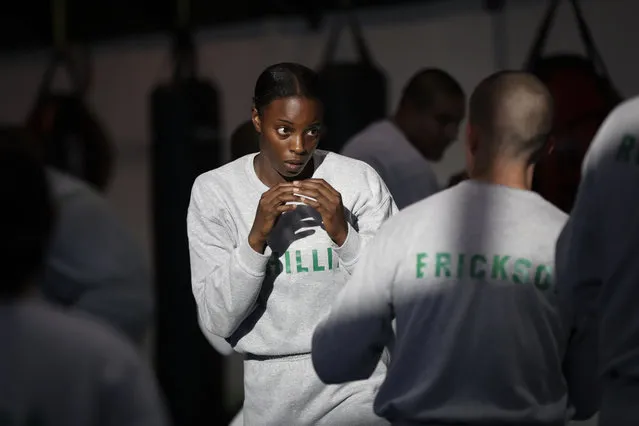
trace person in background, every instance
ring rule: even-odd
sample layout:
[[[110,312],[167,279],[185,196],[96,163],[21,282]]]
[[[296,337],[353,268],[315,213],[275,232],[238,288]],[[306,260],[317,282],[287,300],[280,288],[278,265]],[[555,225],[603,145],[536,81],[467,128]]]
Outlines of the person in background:
[[[236,351],[245,354],[243,422],[248,426],[314,425],[319,426],[370,426],[387,423],[373,414],[373,396],[385,373],[385,365],[381,362],[370,379],[346,385],[326,386],[316,377],[310,357],[312,331],[329,309],[363,251],[382,223],[397,210],[390,193],[374,169],[360,161],[317,149],[322,132],[323,110],[318,76],[313,70],[295,63],[279,63],[266,68],[256,80],[251,121],[259,135],[259,152],[239,159],[199,176],[193,186],[187,217],[187,229],[190,248],[192,285],[201,325],[207,332],[228,340]]]
[[[639,96],[620,104],[607,118],[599,129],[584,159],[580,184],[573,210],[557,244],[557,276],[565,285],[565,298],[574,300],[573,321],[578,325],[574,333],[584,339],[593,339],[597,341],[591,352],[599,357],[598,373],[601,381],[601,405],[598,422],[602,426],[629,426],[639,424],[639,317],[637,306],[639,293]]]
[[[351,138],[342,149],[341,154],[367,162],[378,172],[388,187],[399,209],[421,200],[439,191],[441,187],[431,165],[440,161],[448,148],[458,135],[459,126],[465,115],[465,94],[459,83],[448,73],[439,69],[428,68],[417,72],[410,80],[404,89],[398,108],[394,116],[372,124]]]
[[[328,384],[367,379],[392,337],[392,320],[396,319],[396,336],[388,372],[375,400],[375,412],[395,425],[443,424],[484,425],[561,425],[570,419],[585,420],[597,411],[595,362],[589,342],[573,335],[567,305],[556,293],[564,283],[553,278],[556,240],[568,216],[531,190],[534,166],[547,147],[547,139],[553,122],[552,97],[542,82],[525,72],[505,71],[491,75],[477,86],[471,98],[465,160],[470,179],[404,209],[382,227],[335,303],[327,319],[316,328],[312,344],[313,363],[319,377]]]
[[[46,172],[58,215],[44,272],[39,283],[39,290],[47,300],[63,308],[89,314],[109,323],[139,346],[143,345],[152,325],[154,306],[150,267],[142,249],[129,230],[116,214],[103,196],[87,184],[74,177],[48,166]],[[43,157],[39,146],[24,129],[16,126],[3,126],[0,131],[3,138],[17,144],[25,144],[36,156]]]
[[[109,327],[93,320],[48,304],[38,296],[37,284],[45,268],[47,254],[56,225],[57,212],[54,195],[49,188],[49,178],[43,164],[23,147],[17,145],[0,133],[0,197],[4,206],[0,211],[0,265],[3,273],[0,282],[0,396],[0,425],[74,426],[169,426],[167,415],[153,375],[132,345]]]

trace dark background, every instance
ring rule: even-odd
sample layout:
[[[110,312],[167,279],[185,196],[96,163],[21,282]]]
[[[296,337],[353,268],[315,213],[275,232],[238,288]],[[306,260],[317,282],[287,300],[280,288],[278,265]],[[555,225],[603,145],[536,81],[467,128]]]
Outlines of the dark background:
[[[175,27],[177,19],[177,0],[66,0],[67,16],[67,35],[70,40],[81,40],[85,42],[94,42],[105,41],[109,39],[169,30]],[[209,27],[244,22],[257,21],[273,15],[296,17],[302,15],[307,19],[311,27],[316,28],[321,25],[323,14],[339,9],[345,3],[340,0],[191,0],[192,27]],[[17,0],[6,2],[0,15],[0,51],[12,51],[44,47],[52,45],[52,0]],[[365,8],[412,3],[437,2],[445,2],[450,0],[351,0],[350,7]]]

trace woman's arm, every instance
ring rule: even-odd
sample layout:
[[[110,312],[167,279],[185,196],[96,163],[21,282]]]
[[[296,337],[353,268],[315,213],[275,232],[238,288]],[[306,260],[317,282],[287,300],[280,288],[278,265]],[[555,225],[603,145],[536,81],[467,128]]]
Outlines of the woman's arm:
[[[197,305],[200,325],[208,332],[224,338],[229,338],[253,309],[261,288],[271,250],[267,248],[264,254],[256,252],[250,246],[246,238],[236,244],[223,217],[215,217],[206,214],[219,209],[219,204],[210,198],[203,196],[203,184],[199,178],[194,184],[187,216],[187,229],[190,256],[192,288]]]

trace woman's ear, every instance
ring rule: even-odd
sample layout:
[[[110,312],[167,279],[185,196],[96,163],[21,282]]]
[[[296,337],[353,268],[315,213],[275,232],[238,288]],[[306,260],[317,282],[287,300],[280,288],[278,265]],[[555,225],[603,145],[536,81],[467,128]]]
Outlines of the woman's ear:
[[[255,129],[258,134],[262,134],[262,127],[261,118],[257,110],[254,105],[252,108],[252,122]]]

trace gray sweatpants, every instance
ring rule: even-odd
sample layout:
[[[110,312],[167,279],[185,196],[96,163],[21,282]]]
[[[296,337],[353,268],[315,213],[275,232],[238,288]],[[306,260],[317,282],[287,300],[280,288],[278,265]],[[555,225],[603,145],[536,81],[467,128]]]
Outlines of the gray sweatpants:
[[[386,426],[389,422],[376,416],[373,411],[373,401],[386,373],[385,367],[381,362],[370,379],[341,385],[324,385],[314,371],[310,354],[265,360],[245,360],[244,365],[244,376],[245,398],[243,409],[244,426]]]

